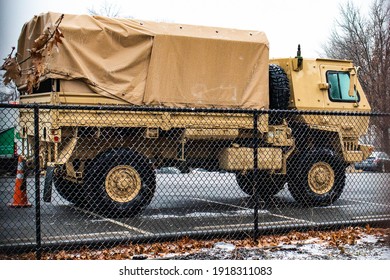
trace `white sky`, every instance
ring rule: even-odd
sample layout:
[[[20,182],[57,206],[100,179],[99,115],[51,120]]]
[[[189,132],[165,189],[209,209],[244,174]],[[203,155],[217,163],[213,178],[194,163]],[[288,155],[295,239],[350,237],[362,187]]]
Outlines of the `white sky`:
[[[334,22],[339,14],[339,5],[344,3],[348,0],[223,0],[97,0],[64,0],[60,1],[46,0],[0,0],[0,59],[5,58],[10,51],[12,46],[16,46],[19,33],[24,23],[29,20],[36,14],[49,11],[64,13],[87,14],[89,8],[100,9],[105,2],[114,5],[120,9],[120,16],[144,20],[165,21],[179,23],[265,31],[270,42],[270,57],[286,57],[295,56],[298,43],[302,45],[303,57],[317,57],[321,51],[321,46],[327,39]],[[372,0],[351,0],[360,8],[366,10]]]

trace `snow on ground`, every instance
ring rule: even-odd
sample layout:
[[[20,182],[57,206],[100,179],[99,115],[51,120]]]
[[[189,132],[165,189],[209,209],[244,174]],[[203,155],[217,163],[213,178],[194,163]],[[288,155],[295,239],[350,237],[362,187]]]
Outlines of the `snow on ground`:
[[[229,259],[252,260],[329,260],[335,259],[344,260],[390,260],[390,248],[385,239],[376,235],[362,234],[361,238],[353,245],[348,244],[337,246],[332,246],[326,242],[322,242],[316,238],[309,239],[295,244],[282,244],[265,248],[251,248],[247,247],[243,248],[235,247],[232,243],[219,242],[215,244],[213,248],[207,249],[205,248],[196,253],[191,254],[173,255],[167,258],[174,259]]]

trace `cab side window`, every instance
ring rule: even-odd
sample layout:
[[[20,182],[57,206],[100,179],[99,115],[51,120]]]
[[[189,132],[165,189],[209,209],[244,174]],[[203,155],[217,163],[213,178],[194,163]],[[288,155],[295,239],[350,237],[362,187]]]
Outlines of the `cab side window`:
[[[329,98],[331,101],[342,102],[355,102],[360,100],[359,95],[355,88],[354,94],[353,96],[349,96],[350,77],[348,72],[332,71],[328,71],[326,75],[327,77],[327,82],[328,82],[330,86],[329,91]]]

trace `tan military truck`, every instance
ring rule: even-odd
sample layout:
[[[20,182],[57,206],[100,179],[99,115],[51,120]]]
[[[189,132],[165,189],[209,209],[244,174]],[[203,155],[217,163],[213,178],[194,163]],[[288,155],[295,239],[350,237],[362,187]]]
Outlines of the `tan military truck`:
[[[150,22],[81,15],[65,15],[60,27],[64,37],[58,51],[44,58],[45,71],[41,78],[40,86],[31,93],[27,92],[27,75],[16,81],[21,94],[21,103],[36,103],[50,105],[81,105],[85,109],[42,109],[39,113],[40,162],[42,170],[47,170],[46,187],[50,188],[52,171],[55,188],[68,201],[90,207],[105,214],[131,216],[141,212],[151,202],[156,186],[155,169],[164,166],[175,166],[183,170],[200,167],[210,170],[225,170],[236,174],[237,182],[243,191],[250,195],[256,191],[264,199],[272,197],[288,182],[289,189],[295,199],[303,204],[320,206],[331,204],[339,198],[345,185],[345,170],[348,165],[361,161],[370,154],[370,146],[359,144],[359,137],[366,133],[369,119],[336,115],[316,115],[302,114],[283,117],[260,113],[265,109],[281,109],[361,112],[370,112],[370,107],[357,78],[357,69],[349,60],[303,59],[298,52],[297,57],[269,60],[269,45],[264,32]],[[46,13],[35,17],[24,26],[17,46],[21,61],[29,55],[28,51],[34,39],[57,20],[60,14]],[[33,112],[29,109],[21,109],[20,116],[21,134],[28,146],[34,142]],[[257,154],[253,149],[254,115],[252,109],[259,110],[257,121]],[[97,106],[101,105],[120,105],[123,110],[110,110],[105,107],[86,110],[84,106]],[[186,108],[214,108],[212,112],[186,110]],[[176,110],[161,110],[152,108],[181,108]],[[254,172],[256,153],[258,172]],[[231,111],[217,110],[224,107]]]

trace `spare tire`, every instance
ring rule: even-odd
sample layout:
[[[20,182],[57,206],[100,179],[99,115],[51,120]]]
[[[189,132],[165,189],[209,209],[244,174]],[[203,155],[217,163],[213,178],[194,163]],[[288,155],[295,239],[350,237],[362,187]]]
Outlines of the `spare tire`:
[[[269,108],[272,109],[284,110],[288,108],[290,97],[289,79],[285,71],[279,66],[274,64],[269,64],[269,95],[270,103]]]

